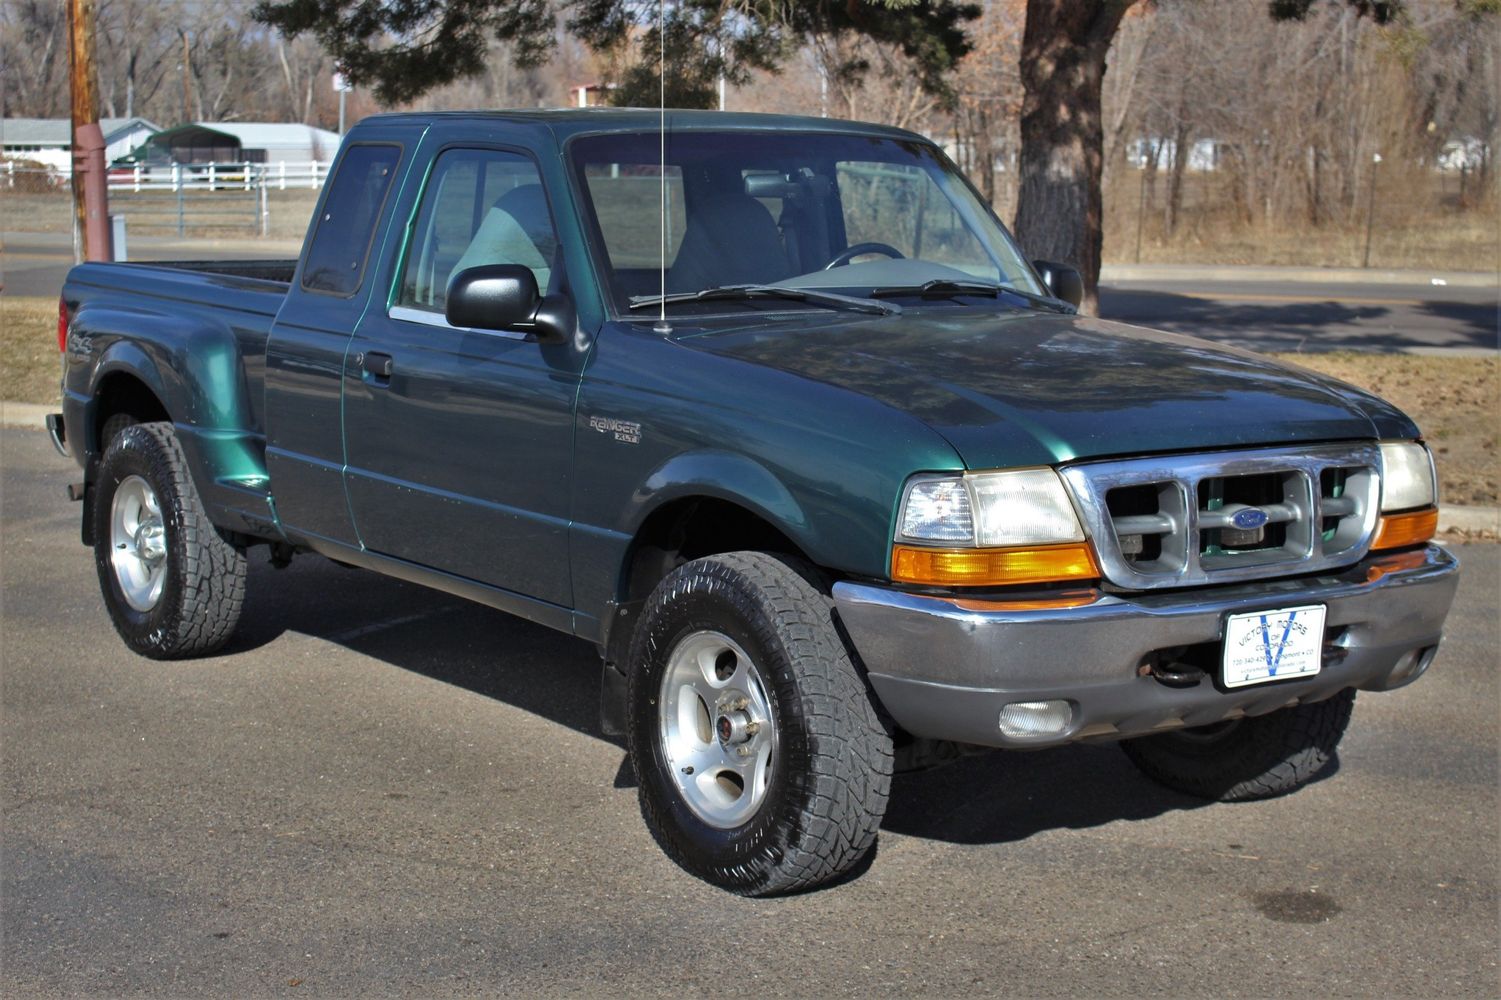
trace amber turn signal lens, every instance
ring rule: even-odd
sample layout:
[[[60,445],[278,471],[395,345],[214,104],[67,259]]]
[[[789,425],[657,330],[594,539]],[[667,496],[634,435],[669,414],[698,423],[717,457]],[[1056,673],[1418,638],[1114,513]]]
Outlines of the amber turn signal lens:
[[[935,549],[896,545],[892,550],[892,577],[896,582],[936,586],[995,586],[1044,583],[1099,578],[1100,572],[1091,548],[1086,542],[1046,546],[975,549]]]
[[[1371,546],[1373,550],[1390,549],[1412,545],[1430,540],[1437,531],[1438,513],[1437,508],[1427,508],[1422,510],[1393,514],[1385,514],[1380,517],[1375,538]]]

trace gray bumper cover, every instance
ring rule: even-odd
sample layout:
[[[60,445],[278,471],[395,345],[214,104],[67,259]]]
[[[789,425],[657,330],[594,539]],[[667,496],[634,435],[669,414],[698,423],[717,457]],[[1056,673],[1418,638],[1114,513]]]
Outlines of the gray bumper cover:
[[[1322,700],[1346,688],[1389,690],[1414,680],[1429,666],[1458,583],[1458,561],[1441,547],[1430,546],[1420,551],[1373,557],[1345,570],[1309,577],[1180,592],[1121,595],[1099,593],[1081,606],[1032,608],[947,599],[846,582],[834,586],[837,611],[882,703],[897,723],[913,735],[986,745],[1034,748],[1087,739],[1114,739],[1264,713],[1295,704]],[[1315,677],[1226,690],[1212,672],[1190,687],[1172,687],[1139,670],[1163,650],[1221,642],[1226,615],[1315,603],[1327,605],[1324,668]],[[999,711],[1008,703],[1056,699],[1072,703],[1072,721],[1064,732],[1044,737],[1011,738],[999,730]]]

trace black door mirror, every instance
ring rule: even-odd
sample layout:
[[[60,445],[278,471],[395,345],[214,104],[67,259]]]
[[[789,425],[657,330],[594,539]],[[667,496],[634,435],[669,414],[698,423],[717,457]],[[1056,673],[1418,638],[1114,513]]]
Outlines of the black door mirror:
[[[1043,260],[1034,260],[1033,265],[1052,296],[1078,308],[1085,292],[1082,277],[1077,269],[1070,266]]]
[[[526,266],[514,264],[491,264],[468,268],[453,276],[447,288],[445,318],[451,326],[474,329],[513,331],[533,334],[539,342],[555,343],[568,339],[572,335],[573,315],[571,305],[563,295],[540,297],[534,273]]]

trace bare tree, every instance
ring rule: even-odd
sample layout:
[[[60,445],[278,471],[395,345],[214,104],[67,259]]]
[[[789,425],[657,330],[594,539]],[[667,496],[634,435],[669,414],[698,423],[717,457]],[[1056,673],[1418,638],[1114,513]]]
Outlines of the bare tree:
[[[6,116],[62,116],[67,114],[67,23],[65,6],[53,0],[16,0],[0,6],[0,78],[0,106]]]

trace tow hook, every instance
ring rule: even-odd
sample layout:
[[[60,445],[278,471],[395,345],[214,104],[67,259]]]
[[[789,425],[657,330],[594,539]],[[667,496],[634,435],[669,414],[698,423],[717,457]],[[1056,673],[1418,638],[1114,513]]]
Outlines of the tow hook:
[[[1143,662],[1137,670],[1139,676],[1150,676],[1166,686],[1179,688],[1196,686],[1206,675],[1202,668],[1188,663],[1169,661],[1165,658],[1155,658],[1149,662]]]

